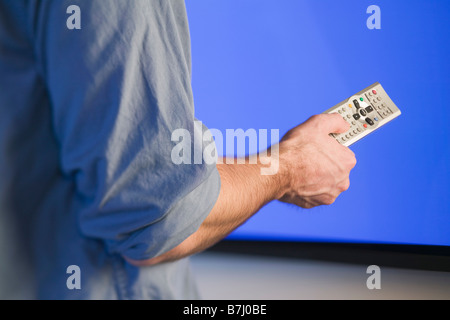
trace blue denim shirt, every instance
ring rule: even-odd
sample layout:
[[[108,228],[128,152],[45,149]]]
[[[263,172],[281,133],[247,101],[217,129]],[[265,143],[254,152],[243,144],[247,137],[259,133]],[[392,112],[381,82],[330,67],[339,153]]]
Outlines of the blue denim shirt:
[[[81,299],[187,299],[198,297],[187,259],[144,268],[134,267],[126,262],[123,256],[139,260],[154,257],[178,245],[198,228],[213,207],[220,189],[220,177],[214,164],[177,165],[170,159],[174,144],[170,137],[175,129],[183,128],[194,135],[194,106],[191,85],[190,37],[184,2],[179,0],[0,0],[0,298]],[[68,266],[79,266],[81,289],[68,288]],[[192,141],[192,148],[200,147]]]

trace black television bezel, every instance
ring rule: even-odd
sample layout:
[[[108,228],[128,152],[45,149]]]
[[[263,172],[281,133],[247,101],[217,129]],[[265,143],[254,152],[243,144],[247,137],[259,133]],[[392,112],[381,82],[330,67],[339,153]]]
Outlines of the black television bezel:
[[[373,265],[396,268],[422,270],[431,271],[450,272],[450,246],[420,245],[398,244],[358,243],[324,242],[292,241],[252,240],[225,239],[213,246],[209,251],[219,253],[228,253],[272,257],[314,260],[318,261],[364,265],[368,266]]]

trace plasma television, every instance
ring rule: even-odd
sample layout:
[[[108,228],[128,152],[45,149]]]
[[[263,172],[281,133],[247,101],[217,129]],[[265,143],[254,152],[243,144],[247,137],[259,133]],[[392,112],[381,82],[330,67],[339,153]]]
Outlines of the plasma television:
[[[191,33],[193,82],[196,116],[208,127],[224,132],[228,129],[278,130],[280,136],[315,114],[319,114],[376,82],[380,82],[393,101],[402,110],[402,115],[350,147],[359,161],[351,174],[351,188],[342,194],[333,205],[306,210],[276,202],[269,204],[217,246],[214,250],[299,257],[450,271],[450,96],[450,2],[446,0],[375,0],[293,0],[283,1],[261,0],[186,0]],[[218,149],[219,154],[228,154],[224,147]],[[248,148],[243,153],[252,153]]]

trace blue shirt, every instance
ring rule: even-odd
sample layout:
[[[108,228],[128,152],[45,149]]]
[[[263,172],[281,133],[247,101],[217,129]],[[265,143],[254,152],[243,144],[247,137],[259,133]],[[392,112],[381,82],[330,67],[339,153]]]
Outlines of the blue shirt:
[[[183,128],[192,133],[208,129],[195,127],[194,106],[191,85],[190,41],[185,6],[183,0],[0,0],[0,298],[81,299],[189,299],[198,297],[187,259],[143,268],[134,267],[126,262],[123,256],[139,260],[154,257],[171,249],[195,232],[214,206],[220,190],[220,178],[215,165],[202,164],[180,165],[172,163],[171,152],[175,144],[170,138],[175,129]],[[80,268],[81,289],[69,289],[66,283],[71,274],[65,273],[71,264]],[[67,10],[73,4],[80,8],[79,30],[67,27],[76,20],[75,11]],[[192,149],[199,147],[192,139]]]

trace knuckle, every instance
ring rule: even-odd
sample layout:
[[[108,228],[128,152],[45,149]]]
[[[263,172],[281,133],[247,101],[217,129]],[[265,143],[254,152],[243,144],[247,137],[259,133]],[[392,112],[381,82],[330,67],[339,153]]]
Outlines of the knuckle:
[[[315,124],[320,123],[323,119],[323,115],[319,114],[315,115],[314,115],[309,118],[309,122]]]
[[[326,205],[331,205],[335,202],[337,197],[330,195],[326,197],[324,197],[324,199],[322,201],[323,204]]]
[[[347,191],[350,187],[350,180],[348,179],[342,183],[338,186],[339,191],[342,192]]]
[[[348,165],[350,168],[354,168],[356,166],[357,162],[356,156],[353,151],[352,151],[349,149],[348,148],[349,152],[347,158],[346,156]]]
[[[301,205],[299,206],[305,209],[310,209],[314,208],[314,205],[309,203],[304,203]]]
[[[350,162],[350,164],[352,168],[356,166],[357,162],[357,160],[355,156],[352,156]]]

